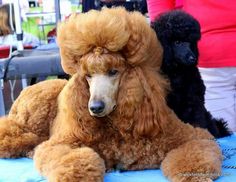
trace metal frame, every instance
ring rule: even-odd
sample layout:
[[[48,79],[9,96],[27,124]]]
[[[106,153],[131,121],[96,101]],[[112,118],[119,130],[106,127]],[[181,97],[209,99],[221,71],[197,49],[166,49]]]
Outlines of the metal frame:
[[[60,5],[60,0],[56,0],[54,1],[55,5],[55,9],[56,19],[56,23],[60,21],[61,19]]]
[[[43,76],[58,75],[63,75],[65,74],[63,70],[61,65],[59,51],[57,50],[46,51],[44,50],[26,50],[19,52],[19,55],[11,58],[3,59],[0,60],[0,116],[6,115],[5,114],[5,108],[3,94],[3,88],[4,90],[3,84],[4,79],[7,80],[19,79],[23,80],[27,81],[28,78]],[[22,86],[23,88],[27,86],[27,83],[25,86],[23,81],[22,82]],[[6,69],[7,65],[8,66],[7,73],[5,73]],[[4,77],[5,74],[5,79]]]

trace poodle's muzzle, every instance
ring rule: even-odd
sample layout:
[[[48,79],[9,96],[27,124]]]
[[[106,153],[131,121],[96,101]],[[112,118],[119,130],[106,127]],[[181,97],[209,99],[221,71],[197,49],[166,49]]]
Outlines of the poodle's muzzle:
[[[116,107],[116,98],[118,90],[119,80],[119,76],[115,76],[115,75],[112,76],[104,74],[95,74],[87,78],[87,80],[89,84],[90,97],[88,105],[89,112],[91,116],[99,117],[103,117],[110,114]]]
[[[177,41],[172,44],[174,45],[172,45],[175,58],[180,64],[188,66],[195,65],[197,64],[197,58],[193,51],[191,49],[191,44],[189,42],[185,42]]]

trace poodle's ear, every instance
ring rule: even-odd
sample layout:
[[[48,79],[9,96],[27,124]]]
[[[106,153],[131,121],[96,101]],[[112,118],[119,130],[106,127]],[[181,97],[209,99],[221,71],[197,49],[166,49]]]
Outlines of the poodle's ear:
[[[168,83],[162,78],[157,73],[155,69],[150,68],[146,68],[135,67],[126,72],[121,80],[118,98],[118,103],[117,112],[114,111],[115,117],[119,118],[116,125],[122,133],[133,132],[134,136],[154,136],[161,132],[163,123],[166,123],[168,110],[165,103],[166,89],[168,87]]]
[[[73,135],[77,136],[79,138],[84,141],[90,140],[93,136],[93,132],[91,132],[92,128],[91,129],[91,124],[94,120],[90,115],[88,109],[89,92],[89,88],[86,80],[79,73],[75,73],[70,80],[66,85],[60,94],[58,102],[59,104],[59,110],[57,115],[57,119],[55,120],[52,132],[56,134],[56,133],[62,133],[73,132]],[[62,121],[61,118],[65,118]],[[57,131],[62,130],[61,132]]]
[[[73,75],[61,92],[59,98],[59,107],[64,115],[68,113],[68,115],[71,115],[71,112],[78,113],[77,115],[81,116],[88,112],[87,105],[88,105],[89,95],[89,87],[87,82],[86,79],[81,76],[80,73],[77,73]]]
[[[136,72],[144,90],[144,95],[142,105],[141,103],[139,107],[136,111],[134,117],[135,115],[136,121],[134,129],[134,133],[140,136],[155,136],[159,133],[162,132],[162,129],[165,123],[167,123],[168,114],[169,110],[165,100],[166,96],[166,92],[169,86],[168,82],[157,73],[156,70],[152,70],[149,68],[138,68],[137,67]]]
[[[134,123],[134,115],[136,111],[136,110],[142,102],[144,93],[144,91],[135,71],[135,69],[131,68],[126,70],[122,76],[120,83],[118,95],[117,100],[117,107],[115,111],[110,115],[116,119],[113,119],[115,123],[114,123],[121,133],[124,134],[128,132],[132,132],[133,131]]]

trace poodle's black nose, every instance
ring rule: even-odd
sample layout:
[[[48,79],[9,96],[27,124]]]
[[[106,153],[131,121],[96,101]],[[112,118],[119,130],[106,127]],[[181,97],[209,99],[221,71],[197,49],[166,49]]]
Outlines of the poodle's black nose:
[[[102,112],[103,112],[103,111],[105,107],[105,103],[102,101],[95,101],[90,104],[90,109],[94,114],[98,114]]]
[[[191,57],[190,55],[188,59],[190,63],[194,64],[196,61],[196,57],[191,55]]]

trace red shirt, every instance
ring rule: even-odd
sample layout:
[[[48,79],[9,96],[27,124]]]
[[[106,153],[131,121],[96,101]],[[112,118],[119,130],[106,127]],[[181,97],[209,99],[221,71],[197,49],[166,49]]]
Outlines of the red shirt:
[[[229,67],[236,66],[236,1],[234,0],[183,0],[183,9],[192,15],[200,22],[201,28],[202,37],[198,45],[200,55],[199,58],[199,67],[210,67],[208,68],[217,67]],[[152,21],[156,15],[167,10],[173,9],[174,0],[147,0],[148,4],[148,8],[150,11],[150,17]],[[152,8],[152,4],[156,4],[154,3],[159,4],[158,7],[154,6]],[[163,6],[159,6],[165,2]]]

